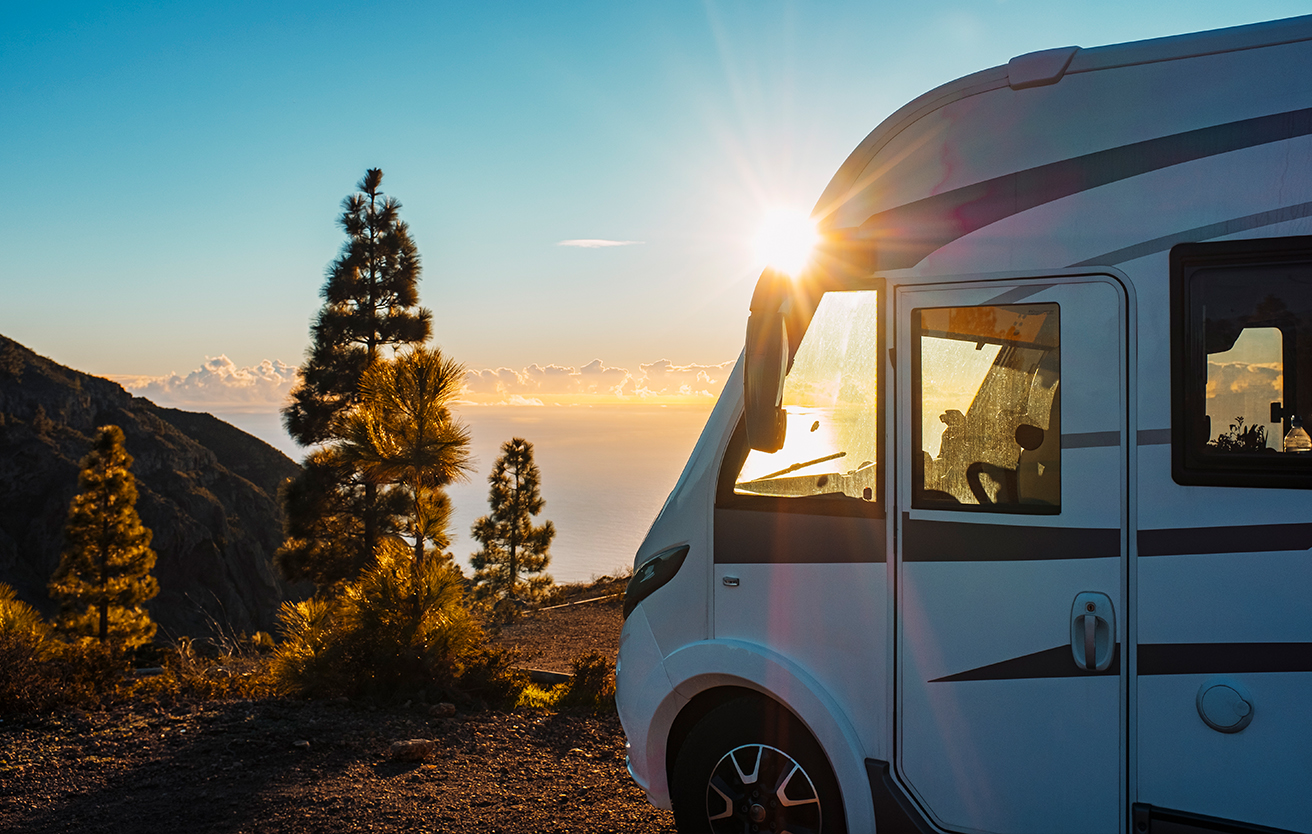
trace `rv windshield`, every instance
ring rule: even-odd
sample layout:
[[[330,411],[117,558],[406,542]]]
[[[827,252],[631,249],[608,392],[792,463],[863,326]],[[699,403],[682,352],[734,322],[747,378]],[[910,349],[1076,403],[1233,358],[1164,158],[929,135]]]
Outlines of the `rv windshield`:
[[[783,390],[786,430],[783,448],[773,453],[750,451],[735,482],[735,494],[797,497],[822,495],[845,496],[873,501],[876,489],[878,324],[878,295],[876,290],[827,292],[820,303],[795,356]]]

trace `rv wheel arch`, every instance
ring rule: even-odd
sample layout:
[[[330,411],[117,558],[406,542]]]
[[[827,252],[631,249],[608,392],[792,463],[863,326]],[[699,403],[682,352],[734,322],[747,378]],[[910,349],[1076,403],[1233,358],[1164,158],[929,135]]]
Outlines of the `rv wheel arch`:
[[[847,830],[843,797],[832,766],[819,743],[798,717],[777,702],[751,690],[738,690],[738,696],[722,700],[731,692],[719,691],[705,702],[719,701],[687,731],[669,774],[670,798],[679,831],[702,832],[708,824],[724,826],[724,831],[763,827],[767,830],[809,830],[825,834],[844,834]],[[717,810],[726,817],[715,824]]]
[[[731,686],[723,686],[701,692],[686,704],[680,711],[672,724],[667,738],[666,751],[666,768],[667,784],[672,784],[674,766],[680,751],[692,730],[706,715],[723,704],[742,698],[758,698],[765,701],[772,701],[762,693],[745,687]]]
[[[847,827],[852,831],[874,830],[874,815],[865,760],[871,753],[865,750],[845,713],[832,696],[804,670],[765,647],[740,641],[719,639],[690,644],[666,657],[664,665],[672,686],[671,699],[685,699],[665,725],[669,730],[657,732],[666,749],[656,753],[656,760],[651,762],[665,781],[661,788],[672,787],[674,765],[694,726],[717,707],[740,698],[778,708],[796,720],[819,746],[837,783]],[[769,681],[768,689],[761,683]]]

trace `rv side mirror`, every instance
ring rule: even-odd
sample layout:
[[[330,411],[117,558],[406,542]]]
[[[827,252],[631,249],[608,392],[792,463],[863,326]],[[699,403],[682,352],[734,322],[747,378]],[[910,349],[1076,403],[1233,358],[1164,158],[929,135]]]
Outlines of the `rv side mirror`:
[[[744,385],[747,437],[750,448],[770,453],[782,449],[785,433],[785,414],[781,405],[784,379],[788,360],[788,342],[784,314],[776,309],[772,312],[751,312],[747,327]]]

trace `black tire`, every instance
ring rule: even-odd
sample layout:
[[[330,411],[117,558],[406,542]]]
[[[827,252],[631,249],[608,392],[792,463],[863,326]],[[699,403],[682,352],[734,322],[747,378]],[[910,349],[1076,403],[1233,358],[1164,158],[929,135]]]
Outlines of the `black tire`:
[[[683,834],[774,834],[786,830],[795,834],[844,834],[846,829],[840,791],[824,753],[806,728],[785,709],[761,699],[745,698],[730,701],[712,710],[695,725],[677,755],[671,779],[671,796],[677,829]]]

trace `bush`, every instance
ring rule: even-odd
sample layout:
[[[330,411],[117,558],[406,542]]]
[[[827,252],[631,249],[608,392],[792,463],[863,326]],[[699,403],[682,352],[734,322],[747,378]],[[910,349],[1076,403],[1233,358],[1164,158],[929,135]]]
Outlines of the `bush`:
[[[509,709],[514,707],[529,684],[528,674],[511,666],[518,656],[516,651],[498,647],[484,646],[461,660],[452,697],[459,699],[475,699],[498,708]]]
[[[126,656],[121,649],[103,646],[94,641],[86,640],[70,644],[52,640],[38,644],[11,632],[0,634],[0,714],[21,713],[42,713],[62,708],[95,709],[118,698],[127,664]]]
[[[272,669],[276,681],[283,692],[313,697],[340,695],[388,700],[442,694],[450,698],[470,696],[494,703],[513,703],[524,683],[508,670],[508,655],[483,647],[484,632],[464,606],[464,581],[458,568],[448,560],[428,559],[416,566],[406,551],[395,544],[381,550],[377,563],[333,600],[317,599],[283,606],[279,616],[284,639],[274,653]]]
[[[331,694],[339,688],[335,667],[333,646],[336,604],[332,601],[314,598],[296,603],[286,602],[281,606],[278,617],[284,638],[275,650],[270,664],[272,676],[280,689],[289,693],[311,696]]]
[[[544,688],[534,683],[530,683],[522,690],[515,706],[531,709],[551,710],[556,708],[559,700],[565,689],[565,685],[557,685]]]
[[[38,654],[45,652],[45,643],[51,636],[52,628],[33,607],[18,599],[15,592],[10,586],[0,583],[0,636],[9,637],[21,643],[30,643]]]
[[[127,688],[127,694],[134,699],[161,702],[188,700],[253,699],[272,696],[276,691],[268,662],[257,655],[256,650],[228,651],[214,658],[196,650],[197,641],[184,637],[169,646],[156,647],[152,654],[160,665],[160,673],[134,680]]]
[[[557,703],[560,708],[586,712],[597,715],[615,712],[615,691],[613,663],[600,653],[592,652],[575,659],[572,663],[573,677],[567,684]]]
[[[10,586],[0,584],[0,714],[19,713],[39,713],[62,707],[95,707],[116,694],[121,671],[127,663],[121,651],[103,647],[89,641],[68,644],[52,639],[53,630],[34,608],[18,599]]]

